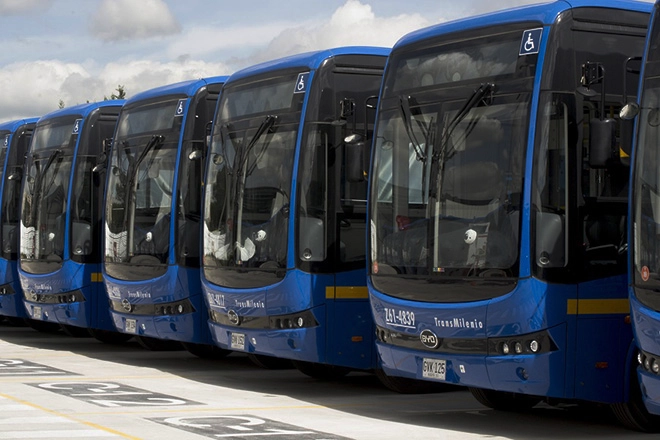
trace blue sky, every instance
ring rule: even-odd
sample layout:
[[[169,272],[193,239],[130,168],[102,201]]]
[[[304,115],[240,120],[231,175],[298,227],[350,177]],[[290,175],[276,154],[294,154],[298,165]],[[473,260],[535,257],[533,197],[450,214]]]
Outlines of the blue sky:
[[[321,0],[0,0],[0,94],[3,103],[0,107],[0,121],[29,116],[39,116],[56,109],[61,99],[67,105],[97,100],[110,95],[119,84],[124,86],[129,96],[142,90],[183,80],[225,74],[256,63],[300,52],[344,45],[375,45],[391,47],[400,37],[411,31],[434,24],[493,10],[539,2],[535,0]]]

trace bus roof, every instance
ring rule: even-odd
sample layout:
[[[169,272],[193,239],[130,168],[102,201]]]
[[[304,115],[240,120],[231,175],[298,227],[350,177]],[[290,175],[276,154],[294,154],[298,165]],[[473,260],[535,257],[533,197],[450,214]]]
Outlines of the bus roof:
[[[124,100],[107,100],[91,103],[87,103],[56,110],[45,115],[39,118],[39,122],[62,116],[75,115],[79,115],[84,118],[90,114],[93,111],[99,108],[115,106],[123,106],[126,101]]]
[[[138,101],[146,100],[161,96],[183,94],[190,97],[194,95],[201,87],[212,84],[222,84],[228,80],[229,76],[216,76],[204,78],[184,81],[157,87],[137,93],[126,101],[126,104],[132,104]]]
[[[365,46],[348,46],[303,53],[273,60],[261,63],[238,71],[231,75],[227,82],[229,83],[233,81],[275,70],[298,67],[303,68],[315,69],[320,66],[323,61],[334,56],[347,55],[367,55],[388,56],[390,52],[390,48]]]
[[[0,123],[0,130],[7,130],[13,133],[18,128],[23,125],[32,123],[36,123],[39,118],[37,117],[33,117],[31,118],[26,118],[8,121]]]
[[[553,24],[559,14],[569,9],[585,7],[619,9],[651,13],[653,3],[641,1],[621,0],[559,0],[557,1],[517,7],[443,23],[418,30],[405,35],[395,44],[394,49],[403,46],[440,35],[483,27],[513,23],[519,21],[537,21],[547,25]]]

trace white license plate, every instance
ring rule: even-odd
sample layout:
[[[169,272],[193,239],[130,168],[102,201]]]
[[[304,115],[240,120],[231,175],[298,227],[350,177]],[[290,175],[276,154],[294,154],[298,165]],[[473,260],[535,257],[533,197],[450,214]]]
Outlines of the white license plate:
[[[441,380],[445,380],[446,376],[446,361],[442,360],[427,358],[423,358],[423,364],[422,377],[427,378]]]
[[[245,334],[237,333],[231,333],[231,349],[238,350],[245,350]]]
[[[32,312],[32,318],[36,320],[41,320],[43,316],[42,312],[42,308],[38,306],[34,306]]]
[[[124,331],[127,333],[131,333],[135,334],[137,329],[136,323],[136,319],[126,319],[125,322],[125,326]]]

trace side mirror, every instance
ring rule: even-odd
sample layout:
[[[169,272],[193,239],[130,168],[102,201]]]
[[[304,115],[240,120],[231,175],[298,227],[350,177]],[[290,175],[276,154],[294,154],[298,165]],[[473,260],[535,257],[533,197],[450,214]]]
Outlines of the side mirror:
[[[616,121],[613,119],[592,119],[589,126],[590,136],[589,164],[591,168],[605,168],[612,163],[613,160],[618,160],[618,151],[615,147],[615,137]]]
[[[631,102],[624,105],[619,112],[620,119],[625,120],[632,120],[639,114],[640,110],[640,106],[635,102]]]
[[[537,212],[536,217],[536,264],[543,268],[563,267],[565,263],[564,226],[562,217],[557,214],[546,212]]]

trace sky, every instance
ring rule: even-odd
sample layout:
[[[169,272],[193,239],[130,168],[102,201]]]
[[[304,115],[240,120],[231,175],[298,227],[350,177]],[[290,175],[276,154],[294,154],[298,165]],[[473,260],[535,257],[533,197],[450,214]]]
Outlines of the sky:
[[[121,84],[129,97],[141,91],[180,81],[218,75],[228,75],[244,67],[298,53],[346,45],[370,45],[390,47],[405,34],[427,26],[495,10],[535,3],[540,0],[279,0],[0,0],[0,121],[43,115],[57,109],[61,101],[66,106],[101,100],[112,95]]]

